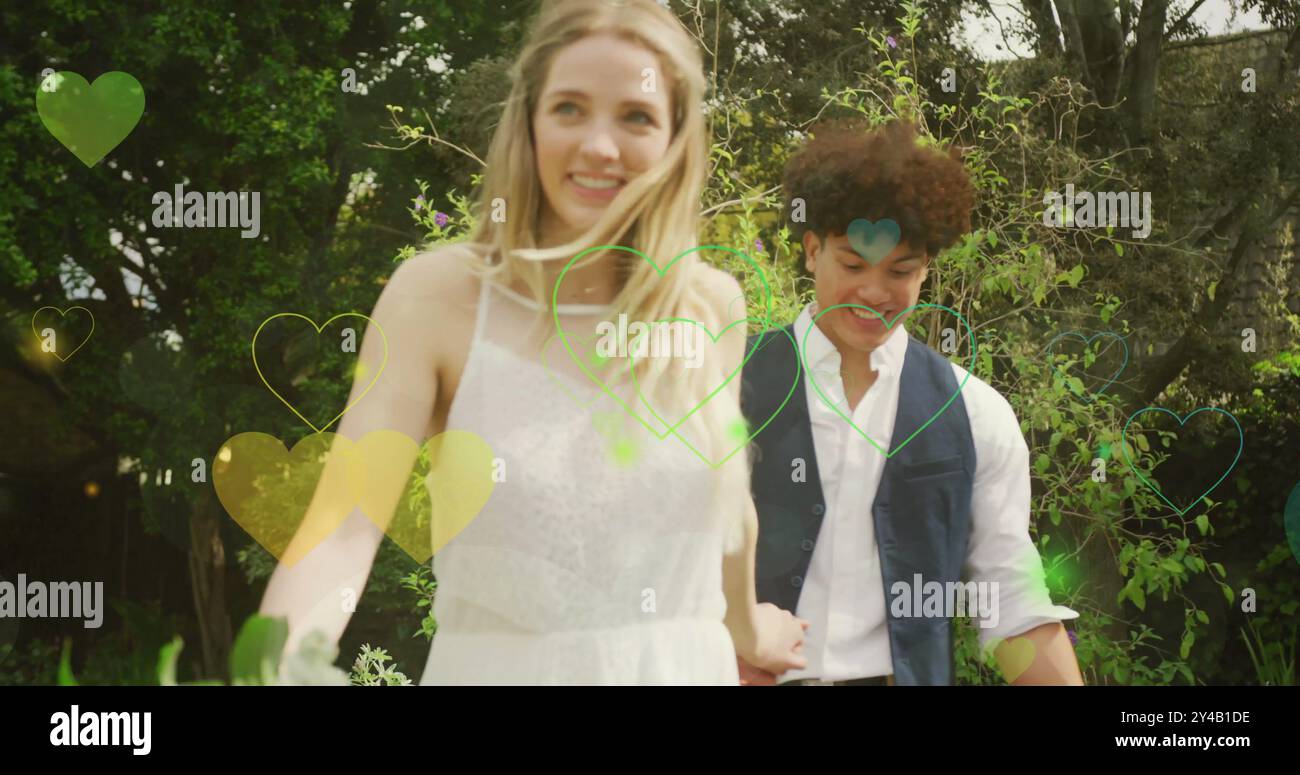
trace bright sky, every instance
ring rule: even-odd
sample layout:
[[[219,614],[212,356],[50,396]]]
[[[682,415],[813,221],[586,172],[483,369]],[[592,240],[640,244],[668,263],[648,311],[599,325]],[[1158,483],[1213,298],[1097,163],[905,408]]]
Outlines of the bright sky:
[[[1033,55],[1032,49],[1008,36],[1008,41],[1004,42],[997,24],[991,19],[977,20],[967,12],[963,36],[984,59],[1005,59],[1016,55],[1028,57]],[[1228,0],[1208,0],[1193,14],[1193,20],[1205,26],[1210,34],[1215,35],[1267,27],[1256,12],[1241,12],[1232,20],[1232,11]],[[1003,27],[1008,26],[1008,22],[1019,20],[1023,7],[1020,0],[988,0],[994,12],[1003,22]],[[1169,14],[1168,25],[1181,16],[1190,5],[1189,0],[1179,0]]]

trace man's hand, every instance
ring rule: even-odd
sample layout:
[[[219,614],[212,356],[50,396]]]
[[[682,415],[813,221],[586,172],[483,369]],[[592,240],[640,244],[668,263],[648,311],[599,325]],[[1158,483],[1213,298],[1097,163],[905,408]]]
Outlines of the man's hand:
[[[769,672],[753,666],[737,655],[737,661],[740,678],[740,685],[744,686],[751,685],[773,686],[777,684],[776,676]]]

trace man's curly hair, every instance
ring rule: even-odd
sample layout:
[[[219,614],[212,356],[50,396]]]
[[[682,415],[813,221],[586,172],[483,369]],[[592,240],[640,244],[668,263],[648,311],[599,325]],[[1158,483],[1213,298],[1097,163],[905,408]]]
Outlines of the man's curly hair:
[[[813,129],[813,139],[786,163],[782,179],[788,219],[794,199],[803,198],[806,221],[789,223],[793,235],[798,241],[810,230],[820,238],[846,234],[851,221],[862,218],[875,222],[888,217],[899,225],[902,240],[932,257],[970,231],[975,192],[963,165],[959,148],[953,147],[946,154],[934,148],[918,146],[915,126],[897,119],[873,129],[858,120],[825,122]],[[805,275],[802,257],[796,263],[796,270]]]

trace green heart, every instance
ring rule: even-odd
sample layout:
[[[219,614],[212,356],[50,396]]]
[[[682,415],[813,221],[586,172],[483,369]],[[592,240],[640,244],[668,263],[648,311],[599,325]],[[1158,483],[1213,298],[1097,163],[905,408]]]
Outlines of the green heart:
[[[574,351],[568,336],[560,324],[558,295],[563,280],[574,263],[590,253],[605,250],[621,251],[634,254],[651,265],[660,278],[681,258],[696,252],[713,249],[729,252],[742,258],[751,265],[758,274],[765,291],[765,316],[761,319],[764,328],[768,327],[771,315],[772,293],[762,269],[744,252],[723,246],[710,245],[691,248],[673,257],[665,266],[661,267],[650,257],[633,248],[617,245],[602,245],[586,249],[569,260],[556,279],[552,295],[552,310],[555,329],[566,350],[585,375],[609,395],[635,420],[661,440],[673,432],[673,428],[661,433],[635,411],[597,375],[593,373]],[[739,370],[725,382],[689,411],[687,417],[694,413],[737,375]]]
[[[128,136],[139,122],[145,107],[144,89],[134,77],[124,72],[116,71],[101,74],[92,85],[76,72],[62,71],[46,77],[36,92],[37,110],[43,124],[52,135],[88,167],[93,167]]]
[[[971,364],[966,368],[967,374],[951,397],[924,423],[893,450],[887,451],[861,429],[827,397],[818,384],[814,372],[804,363],[804,369],[808,371],[810,383],[826,405],[842,418],[865,439],[889,458],[903,448],[917,435],[937,419],[957,397],[972,373],[977,355],[977,344],[971,328],[965,318],[955,311],[943,305],[931,304],[918,304],[910,306],[896,315],[893,322],[885,321],[881,314],[868,306],[852,304],[839,304],[819,311],[813,318],[800,349],[801,360],[806,359],[808,337],[816,327],[816,321],[832,310],[844,307],[862,309],[876,315],[889,329],[910,310],[930,307],[944,310],[954,315],[967,329],[971,345]]]
[[[1122,432],[1124,442],[1121,446],[1124,458],[1137,477],[1162,500],[1182,516],[1218,486],[1234,468],[1244,448],[1244,433],[1235,416],[1225,410],[1207,407],[1198,409],[1181,418],[1174,412],[1160,407],[1148,407],[1135,412],[1127,421]],[[1130,457],[1126,434],[1130,424],[1138,415],[1150,411],[1165,412],[1177,419],[1181,428],[1194,415],[1204,411],[1212,411],[1222,413],[1232,420],[1237,429],[1239,438],[1239,447],[1236,457],[1216,482],[1199,495],[1186,507],[1179,509],[1162,494],[1158,487],[1139,472]]]
[[[739,451],[745,448],[758,434],[763,432],[763,428],[767,428],[781,411],[790,400],[795,391],[800,384],[800,377],[803,372],[802,364],[797,360],[794,369],[794,379],[790,384],[790,389],[780,403],[775,409],[759,427],[752,430],[742,428],[737,430],[735,434],[736,438],[744,437],[728,454],[723,456],[723,459],[716,462],[707,458],[707,456],[700,451],[682,435],[676,431],[686,420],[703,406],[703,402],[698,404],[676,423],[674,426],[667,431],[677,437],[677,441],[685,444],[687,448],[711,468],[717,468],[729,460]],[[693,322],[701,328],[705,329],[705,333],[716,343],[731,326],[741,324],[755,320],[748,317],[744,320],[740,320],[734,321],[715,336],[700,322],[692,320],[687,320],[682,317],[669,317],[668,321],[677,320],[689,322]],[[705,401],[711,398],[731,382],[734,377],[744,369],[745,365],[761,347],[754,346],[745,356],[745,359],[741,361],[740,367],[737,367],[736,371],[731,374],[723,384],[709,394]],[[662,423],[667,425],[667,421],[662,418],[646,400],[641,393],[641,387],[637,385],[637,396],[655,418]],[[774,329],[782,334],[790,341],[790,346],[797,347],[793,337],[788,330],[782,329]],[[637,375],[636,369],[632,369],[632,379],[633,385],[636,385]],[[764,330],[764,333],[771,333]],[[760,342],[763,337],[759,337]],[[765,342],[763,346],[767,346]]]

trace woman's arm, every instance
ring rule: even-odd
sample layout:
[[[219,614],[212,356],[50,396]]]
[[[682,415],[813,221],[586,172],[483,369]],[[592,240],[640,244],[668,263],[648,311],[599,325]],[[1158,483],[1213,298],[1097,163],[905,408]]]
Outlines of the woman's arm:
[[[805,658],[795,653],[808,624],[770,603],[760,604],[756,600],[755,571],[758,524],[757,513],[750,494],[748,470],[744,456],[738,455],[725,465],[745,466],[740,503],[743,537],[736,550],[723,556],[723,584],[727,607],[724,623],[730,633],[738,655],[750,664],[775,674],[806,666]],[[734,300],[743,295],[736,278],[718,270],[706,269],[709,301],[719,313],[713,317],[725,326],[734,319]],[[736,372],[741,366],[747,344],[747,326],[737,325],[721,336],[725,374]],[[738,412],[741,380],[738,374],[726,386]]]
[[[756,544],[758,529],[757,516],[751,501],[746,501],[743,519],[743,539],[739,551],[723,556],[723,581],[727,607],[724,623],[731,634],[737,653],[749,661],[758,649],[758,637],[755,613],[758,607],[754,582],[755,570]]]
[[[373,386],[341,419],[336,432],[355,442],[375,430],[396,430],[422,445],[438,395],[436,335],[431,335],[437,318],[432,312],[445,303],[448,270],[454,260],[436,253],[411,258],[392,275],[370,316],[359,355],[361,365],[347,403],[357,400],[383,362],[384,366]],[[360,598],[384,532],[352,503],[343,503],[325,493],[339,490],[318,485],[303,521],[270,579],[260,610],[261,614],[287,617],[290,631],[285,653],[293,653],[306,633],[319,629],[336,645],[351,615],[350,603]],[[379,501],[396,504],[409,478],[410,466],[376,481],[373,476],[365,484]],[[331,449],[321,477],[345,475],[346,463],[337,443]]]

